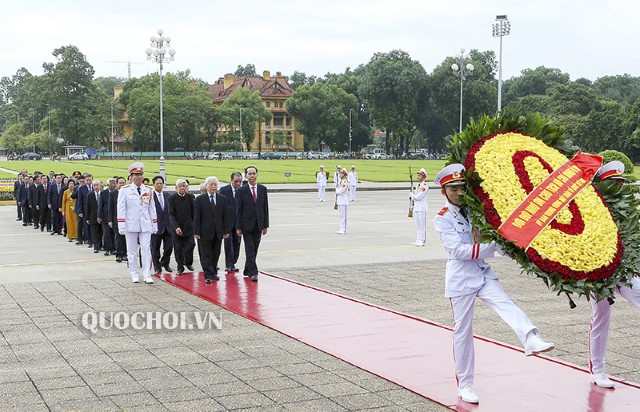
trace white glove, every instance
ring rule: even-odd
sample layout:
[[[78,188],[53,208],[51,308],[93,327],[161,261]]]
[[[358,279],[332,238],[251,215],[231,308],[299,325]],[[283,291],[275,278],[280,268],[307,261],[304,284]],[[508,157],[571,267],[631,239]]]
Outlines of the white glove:
[[[119,229],[119,234],[124,236],[125,234],[125,229]]]

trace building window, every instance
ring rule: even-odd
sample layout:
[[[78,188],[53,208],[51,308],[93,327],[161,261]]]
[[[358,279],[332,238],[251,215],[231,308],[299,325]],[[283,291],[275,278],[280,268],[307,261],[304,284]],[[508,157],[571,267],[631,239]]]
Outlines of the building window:
[[[279,107],[282,108],[283,108],[284,104],[284,102],[279,102]]]
[[[270,101],[266,101],[266,107],[270,107]]]

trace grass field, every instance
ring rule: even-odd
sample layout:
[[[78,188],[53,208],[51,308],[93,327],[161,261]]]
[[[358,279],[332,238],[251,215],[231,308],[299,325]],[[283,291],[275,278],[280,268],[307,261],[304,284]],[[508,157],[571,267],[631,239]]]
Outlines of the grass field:
[[[178,178],[187,178],[191,184],[200,183],[208,176],[217,176],[221,181],[227,182],[232,171],[241,171],[248,165],[255,165],[259,171],[259,181],[263,183],[314,183],[316,174],[322,164],[330,175],[330,182],[336,165],[348,166],[355,165],[360,180],[378,182],[401,182],[409,180],[409,167],[415,175],[420,168],[425,168],[431,181],[445,164],[444,160],[332,160],[328,161],[316,160],[291,160],[225,160],[221,161],[209,160],[170,160],[165,162],[167,184],[173,184]],[[0,167],[18,172],[24,168],[30,173],[37,171],[48,173],[51,169],[57,173],[64,173],[69,176],[77,170],[83,173],[90,173],[96,178],[103,180],[117,175],[126,177],[128,166],[133,162],[129,160],[92,160],[90,161],[21,161],[1,162]],[[159,161],[144,160],[145,176],[150,178],[159,173]],[[285,178],[285,173],[292,173],[289,178]],[[2,177],[10,174],[0,171]]]

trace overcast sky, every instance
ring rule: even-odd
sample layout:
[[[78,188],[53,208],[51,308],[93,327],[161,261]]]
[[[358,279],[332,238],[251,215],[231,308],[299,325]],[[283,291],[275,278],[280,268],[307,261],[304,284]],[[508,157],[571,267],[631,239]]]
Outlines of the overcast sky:
[[[138,77],[157,70],[157,65],[146,61],[145,49],[149,46],[149,39],[160,27],[171,40],[177,59],[164,67],[166,71],[191,70],[192,75],[211,83],[226,73],[234,72],[239,64],[254,64],[258,73],[268,70],[290,76],[295,70],[322,77],[327,72],[338,73],[368,62],[374,53],[401,49],[420,62],[429,73],[448,56],[457,54],[460,48],[499,51],[499,40],[491,36],[491,28],[497,14],[507,14],[511,24],[511,34],[503,39],[503,79],[520,74],[521,69],[542,66],[558,68],[570,74],[572,81],[582,76],[593,80],[602,76],[628,73],[634,76],[640,75],[640,2],[628,0],[509,0],[446,0],[283,0],[267,1],[245,0],[183,0],[179,1],[115,0],[0,0],[0,34],[4,40],[0,45],[0,76],[11,76],[22,66],[34,74],[42,74],[42,62],[54,62],[51,52],[62,45],[75,45],[84,53],[98,76],[127,76],[127,61],[131,61],[132,75]]]

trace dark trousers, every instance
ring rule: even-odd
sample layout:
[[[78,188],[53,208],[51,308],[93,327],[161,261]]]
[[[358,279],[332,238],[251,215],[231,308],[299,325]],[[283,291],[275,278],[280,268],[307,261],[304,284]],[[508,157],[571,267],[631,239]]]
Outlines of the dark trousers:
[[[225,261],[225,268],[228,269],[234,267],[239,258],[240,250],[241,238],[236,232],[235,227],[226,239],[224,239]]]
[[[96,221],[95,222],[91,222],[89,226],[92,234],[91,233],[91,238],[94,239],[93,244],[94,251],[95,250],[100,250],[102,246],[102,225]]]
[[[20,205],[18,200],[16,200],[17,214],[17,218],[18,220],[22,220],[22,207]]]
[[[84,232],[86,225],[83,218],[81,218],[76,212],[77,222],[77,235],[78,233],[77,240],[80,242],[82,242],[84,238]]]
[[[22,204],[22,213],[23,223],[30,223],[31,221],[31,212],[27,201]]]
[[[107,221],[103,220],[102,222],[103,240],[103,247],[105,251],[114,252],[115,250],[115,244],[114,231],[109,225]]]
[[[200,254],[200,260],[203,270],[205,279],[212,279],[217,273],[216,269],[221,251],[222,239],[218,239],[215,235],[213,240],[205,240],[201,239],[198,241]]]
[[[86,217],[82,219],[83,229],[83,238],[86,243],[93,244],[92,240],[93,238],[92,234],[92,230],[89,224],[88,225],[85,221]],[[100,239],[100,244],[101,242],[101,237]]]
[[[42,211],[37,209],[38,208],[31,208],[32,217],[35,228],[36,227],[39,225],[40,219],[40,218]]]
[[[52,226],[51,220],[51,216],[50,212],[48,208],[44,209],[40,209],[40,226],[42,231],[46,230],[49,231],[51,230]]]
[[[62,214],[57,208],[53,208],[50,210],[52,226],[52,231],[60,234],[62,230]]]
[[[117,223],[114,223],[114,236],[115,250],[116,258],[125,258],[127,255],[126,237],[119,234],[118,229]]]
[[[183,233],[184,236],[179,236],[174,233],[172,238],[174,251],[174,256],[177,263],[177,270],[184,270],[184,266],[193,266],[193,254],[195,246],[195,241],[193,237],[193,233]]]
[[[163,233],[151,234],[151,250],[153,266],[156,270],[162,267],[169,265],[172,251],[173,247],[171,234],[166,229]],[[160,251],[161,243],[163,247],[162,256],[160,256]]]
[[[249,276],[258,275],[258,270],[256,262],[256,258],[260,242],[261,241],[262,231],[257,228],[257,225],[252,231],[248,232],[243,232],[243,238],[245,246],[245,264],[243,272],[245,276]]]

